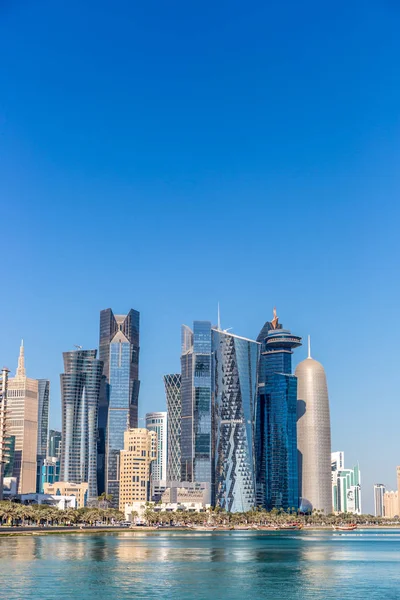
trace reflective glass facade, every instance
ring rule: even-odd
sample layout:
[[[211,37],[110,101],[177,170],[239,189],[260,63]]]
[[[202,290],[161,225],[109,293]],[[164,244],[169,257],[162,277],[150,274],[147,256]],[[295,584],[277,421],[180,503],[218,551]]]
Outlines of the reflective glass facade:
[[[103,367],[103,363],[96,359],[97,350],[77,350],[77,351],[63,353],[65,372],[60,375],[61,385],[62,419],[61,466],[60,480],[80,484],[87,481],[89,499],[98,497],[97,480],[97,461],[98,413],[100,386]]]
[[[167,481],[181,481],[181,374],[170,374],[164,376],[164,381],[166,397],[167,411],[168,416],[167,421]]]
[[[131,309],[127,315],[114,315],[111,309],[107,309],[100,312],[100,336],[99,353],[104,365],[100,397],[98,453],[98,478],[99,492],[105,491],[113,496],[112,505],[118,508],[119,498],[119,455],[124,443],[124,432],[129,428],[136,428],[138,424],[138,406],[139,384],[138,374],[139,366],[139,312]]]
[[[38,382],[39,403],[38,408],[38,434],[37,455],[40,457],[46,457],[47,452],[48,430],[49,409],[50,389],[50,381],[45,379],[39,379]]]
[[[239,337],[217,329],[212,329],[214,428],[214,470],[215,477],[212,504],[223,508],[230,512],[244,512],[252,509],[256,503],[255,460],[255,416],[257,396],[257,372],[260,344],[254,341]]]
[[[258,397],[256,413],[256,455],[257,503],[269,510],[273,508],[281,508],[285,510],[299,507],[298,465],[297,456],[297,379],[292,373],[292,349],[301,345],[301,338],[282,328],[275,314],[274,320],[265,324],[258,338],[261,345],[258,379]]]
[[[192,482],[211,482],[212,475],[211,436],[211,323],[207,321],[194,321],[193,332],[185,325],[182,329],[181,387],[182,404],[181,409],[181,480]]]
[[[61,439],[62,435],[60,431],[54,430],[50,430],[49,432],[48,449],[47,456],[61,458]]]

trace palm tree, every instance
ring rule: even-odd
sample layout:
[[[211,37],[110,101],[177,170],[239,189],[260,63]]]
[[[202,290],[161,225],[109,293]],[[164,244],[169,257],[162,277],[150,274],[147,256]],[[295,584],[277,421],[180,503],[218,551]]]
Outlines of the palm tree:
[[[105,509],[109,508],[109,506],[111,503],[113,498],[112,494],[108,494],[105,492],[103,492],[98,498],[99,503],[99,507]]]

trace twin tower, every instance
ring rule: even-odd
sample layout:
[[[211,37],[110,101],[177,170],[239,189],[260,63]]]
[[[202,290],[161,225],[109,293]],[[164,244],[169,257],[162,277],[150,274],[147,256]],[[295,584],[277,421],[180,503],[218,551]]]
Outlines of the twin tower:
[[[332,510],[331,492],[330,435],[329,403],[324,368],[309,356],[292,374],[292,351],[301,345],[301,338],[282,328],[274,310],[274,318],[265,324],[256,341],[238,336],[207,321],[195,321],[192,328],[183,325],[182,333],[181,373],[165,376],[168,416],[168,480],[204,483],[210,491],[210,502],[231,512],[244,512],[256,506],[262,506],[268,510],[275,508],[286,510],[312,506],[329,514]]]

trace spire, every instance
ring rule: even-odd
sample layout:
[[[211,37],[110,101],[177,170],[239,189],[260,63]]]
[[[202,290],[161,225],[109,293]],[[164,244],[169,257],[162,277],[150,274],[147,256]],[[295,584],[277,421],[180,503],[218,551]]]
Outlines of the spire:
[[[276,329],[278,325],[278,319],[276,307],[274,307],[273,310],[273,318],[271,322],[273,329]]]
[[[218,301],[218,315],[217,326],[218,330],[221,330],[220,313],[220,306]]]
[[[312,358],[311,355],[311,339],[309,334],[308,336],[308,357],[306,358],[310,359]]]
[[[17,378],[21,379],[26,377],[25,365],[24,352],[24,343],[22,338],[21,342],[20,351],[18,362],[18,366],[16,372],[16,378]]]

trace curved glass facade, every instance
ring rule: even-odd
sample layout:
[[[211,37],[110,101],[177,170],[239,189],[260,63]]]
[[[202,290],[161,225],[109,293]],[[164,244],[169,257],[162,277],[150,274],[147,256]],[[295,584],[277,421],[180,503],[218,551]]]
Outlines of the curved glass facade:
[[[61,385],[62,420],[61,463],[60,476],[61,481],[79,483],[88,482],[88,498],[97,498],[98,494],[97,481],[97,447],[98,425],[98,413],[100,386],[103,367],[103,363],[96,359],[97,350],[78,350],[70,352],[63,353],[65,373],[60,375]]]
[[[167,421],[167,481],[181,481],[181,374],[169,374],[164,376],[164,381],[166,397],[167,411],[168,416]]]
[[[37,456],[45,458],[47,454],[48,430],[49,409],[50,387],[50,381],[45,379],[38,379],[38,395],[39,399],[38,412],[38,435]]]
[[[223,508],[230,512],[244,512],[253,508],[256,503],[255,458],[255,414],[257,395],[257,369],[259,357],[259,343],[213,328],[212,333],[213,373],[214,441],[214,472],[215,476],[213,504]]]
[[[269,510],[275,508],[290,509],[299,507],[298,465],[297,456],[297,379],[292,373],[292,362],[291,358],[293,349],[301,345],[301,338],[282,328],[275,313],[274,320],[265,324],[257,340],[261,343],[261,352],[258,377],[258,396],[256,416],[256,433],[257,503]]]

